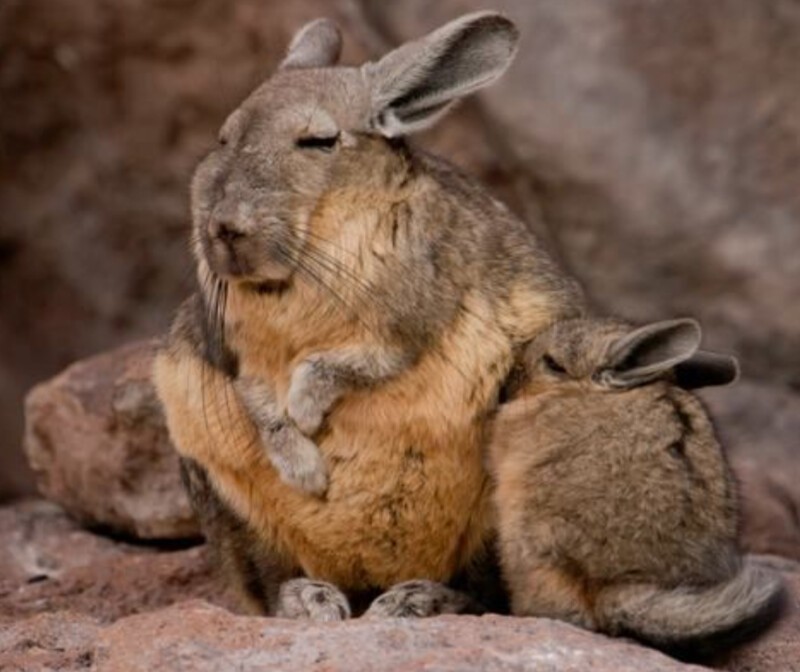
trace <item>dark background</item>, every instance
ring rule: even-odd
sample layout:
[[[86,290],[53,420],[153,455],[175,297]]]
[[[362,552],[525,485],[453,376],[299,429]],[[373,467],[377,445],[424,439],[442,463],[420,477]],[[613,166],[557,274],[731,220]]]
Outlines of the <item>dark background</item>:
[[[29,387],[81,357],[166,329],[171,313],[190,286],[192,270],[187,250],[187,186],[193,166],[213,140],[221,120],[279,61],[294,30],[321,14],[338,19],[346,34],[345,61],[357,64],[471,9],[497,8],[518,20],[524,36],[516,63],[502,82],[462,107],[418,142],[470,169],[545,237],[601,309],[639,320],[692,314],[703,322],[708,346],[739,354],[745,377],[738,386],[709,396],[723,432],[747,460],[786,463],[769,487],[796,489],[800,413],[800,4],[795,0],[729,0],[725,2],[622,0],[425,0],[292,0],[0,0],[0,498],[31,491],[32,484],[22,458],[23,397]]]

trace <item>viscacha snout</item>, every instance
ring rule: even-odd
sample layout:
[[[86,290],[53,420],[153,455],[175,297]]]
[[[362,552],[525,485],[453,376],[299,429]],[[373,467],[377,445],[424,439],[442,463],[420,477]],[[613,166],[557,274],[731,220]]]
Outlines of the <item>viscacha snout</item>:
[[[289,263],[299,243],[288,215],[281,215],[280,208],[272,207],[268,204],[258,207],[252,194],[239,198],[225,198],[213,208],[205,223],[202,235],[205,255],[212,270],[221,275],[244,280],[251,279],[256,282],[285,279],[289,273]]]
[[[280,171],[281,162],[262,145],[257,153],[254,140],[243,137],[235,141],[229,138],[218,150],[212,151],[197,170],[193,184],[193,203],[196,239],[212,273],[241,281],[257,283],[285,281],[291,273],[292,262],[301,246],[302,228],[305,215],[304,209],[287,186],[288,170]]]

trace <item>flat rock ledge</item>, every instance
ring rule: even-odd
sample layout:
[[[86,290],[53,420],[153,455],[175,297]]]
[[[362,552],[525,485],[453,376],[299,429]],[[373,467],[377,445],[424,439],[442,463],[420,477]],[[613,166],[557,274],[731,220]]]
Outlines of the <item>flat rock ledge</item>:
[[[239,616],[202,601],[189,601],[155,612],[130,616],[105,627],[86,615],[44,614],[16,624],[0,634],[0,651],[7,650],[5,665],[27,670],[83,670],[94,667],[108,672],[125,671],[257,669],[291,671],[317,670],[358,672],[428,670],[446,671],[479,670],[532,670],[641,672],[674,672],[704,669],[679,663],[659,653],[625,641],[596,636],[565,624],[543,619],[521,619],[493,616],[480,617],[448,616],[422,620],[358,620],[335,624],[313,623]]]

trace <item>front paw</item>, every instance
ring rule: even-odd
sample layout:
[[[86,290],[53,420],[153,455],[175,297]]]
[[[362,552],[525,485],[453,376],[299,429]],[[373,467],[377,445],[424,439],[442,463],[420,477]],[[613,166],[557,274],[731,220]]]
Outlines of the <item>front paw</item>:
[[[314,495],[321,496],[326,492],[328,485],[328,476],[326,464],[318,446],[312,441],[303,435],[296,429],[292,427],[279,437],[270,437],[275,450],[270,452],[270,459],[284,482],[303,491]]]
[[[307,360],[298,365],[293,373],[288,393],[287,408],[287,414],[298,428],[307,436],[313,436],[319,429],[332,402],[330,384],[318,375],[313,361]]]
[[[481,614],[485,611],[480,605],[467,595],[452,589],[440,583],[427,580],[413,580],[398,584],[375,599],[363,616],[369,618],[410,617],[420,618],[444,614]]]
[[[286,581],[280,588],[275,616],[280,618],[301,619],[306,619],[318,621],[339,621],[347,619],[352,615],[347,598],[337,587],[330,583],[303,578]]]

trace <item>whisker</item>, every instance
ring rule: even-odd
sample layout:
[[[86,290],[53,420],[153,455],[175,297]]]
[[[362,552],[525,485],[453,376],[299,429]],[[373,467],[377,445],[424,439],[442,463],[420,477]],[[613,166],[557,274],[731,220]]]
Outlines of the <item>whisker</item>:
[[[404,272],[396,278],[396,281],[401,283],[411,281],[408,279],[416,277],[413,267],[398,256],[393,256],[390,263],[397,264]],[[326,237],[314,231],[309,230],[304,233],[309,237],[319,241],[330,247],[334,248],[343,253],[354,257],[358,256],[351,250],[345,248]],[[462,311],[481,322],[486,322],[472,311],[462,304]],[[497,344],[506,342],[499,334],[491,333],[487,335],[494,339]],[[314,254],[324,254],[326,253],[317,246],[313,246]],[[426,290],[435,294],[440,292],[437,287],[433,286]],[[352,275],[354,273],[349,269],[343,268],[342,270]],[[339,261],[328,255],[326,255],[329,260],[334,261]]]
[[[281,248],[277,250],[287,261],[291,261],[299,272],[311,280],[315,285],[329,293],[346,311],[347,318],[357,322],[370,331],[374,333],[374,329],[365,322],[353,305],[343,296],[326,282],[322,274],[326,269],[313,259],[302,260],[298,261],[291,258],[285,248]],[[311,264],[307,263],[309,261],[313,262]]]
[[[391,307],[378,293],[372,283],[365,280],[337,259],[311,243],[307,243],[295,256],[299,258],[300,262],[306,257],[314,261],[319,270],[323,270],[343,281],[347,287],[355,293],[357,298],[365,302],[370,306],[379,301],[385,309]]]
[[[362,282],[348,275],[344,269],[340,268],[335,260],[327,258],[317,251],[307,247],[304,252],[305,257],[311,261],[316,265],[318,271],[323,271],[343,282],[345,289],[349,289],[353,294],[353,298],[361,302],[365,302],[371,304],[378,302],[380,298],[371,285]]]
[[[354,252],[338,244],[334,241],[315,232],[309,230],[304,233],[309,237],[312,238],[334,249],[357,259],[360,259],[360,256]],[[402,282],[406,278],[414,277],[418,269],[407,263],[398,255],[393,255],[390,259],[391,263],[396,265],[408,275],[397,278]],[[437,287],[431,287],[429,291],[437,292]],[[321,250],[318,246],[316,249]]]
[[[201,378],[200,382],[201,392],[201,404],[205,428],[208,435],[210,436],[211,432],[208,420],[207,411],[206,387],[207,365],[206,357],[200,356],[201,370]],[[207,285],[208,280],[204,279],[201,289],[203,296],[203,309],[207,314],[207,299],[206,294],[210,291]],[[205,323],[203,327],[204,331],[208,333],[208,315],[204,314],[203,318]],[[206,338],[210,337],[206,334]]]
[[[214,313],[215,323],[215,329],[218,335],[221,356],[225,356],[228,347],[226,341],[226,324],[227,304],[229,289],[229,284],[222,279],[218,279]],[[229,385],[224,381],[222,388],[226,415],[229,426],[238,425],[239,431],[243,434],[247,432],[246,421],[233,413],[229,391]],[[255,436],[243,450],[248,451],[258,442],[259,438]]]
[[[323,276],[325,272],[334,273],[332,269],[310,255],[304,260],[292,260],[284,247],[278,251],[295,264],[296,269],[314,282],[314,284],[325,291],[344,307],[348,318],[358,323],[367,331],[380,340],[385,337],[378,325],[371,324],[365,320],[361,312],[353,305],[339,292],[326,282]],[[363,293],[354,298],[360,298],[364,301]],[[351,286],[354,291],[358,294],[358,288]],[[367,305],[376,302],[372,299]]]

